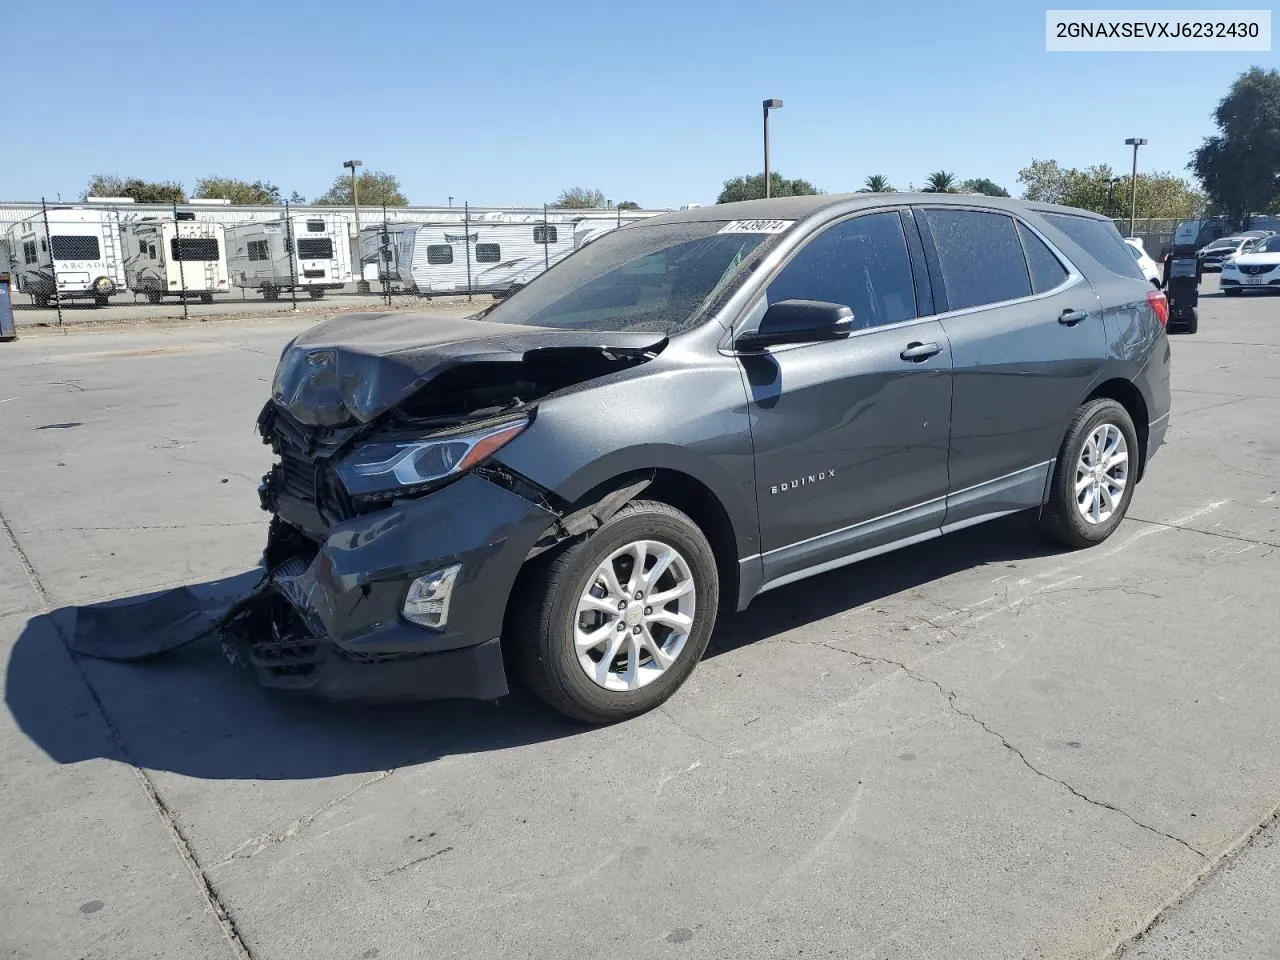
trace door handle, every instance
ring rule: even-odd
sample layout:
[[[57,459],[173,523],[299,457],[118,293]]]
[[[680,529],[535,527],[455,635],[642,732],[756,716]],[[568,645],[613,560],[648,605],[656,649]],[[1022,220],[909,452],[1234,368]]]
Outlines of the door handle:
[[[1073,326],[1086,319],[1088,315],[1086,311],[1080,310],[1067,309],[1062,312],[1058,318],[1058,322],[1066,326]]]
[[[922,362],[942,352],[940,346],[935,342],[924,343],[918,342],[911,342],[900,354],[901,360],[913,362]]]

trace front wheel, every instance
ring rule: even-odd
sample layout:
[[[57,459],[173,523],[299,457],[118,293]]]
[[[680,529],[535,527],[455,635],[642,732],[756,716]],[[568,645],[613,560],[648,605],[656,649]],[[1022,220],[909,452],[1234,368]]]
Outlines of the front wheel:
[[[545,702],[571,717],[587,723],[604,724],[631,718],[659,706],[682,685],[703,655],[710,638],[719,601],[719,584],[714,554],[705,536],[688,516],[669,505],[654,501],[635,501],[623,507],[596,532],[527,571],[507,616],[518,670],[529,687]]]
[[[109,298],[107,295],[97,294],[94,297],[95,305],[98,307],[105,307],[109,306]]]
[[[202,293],[200,296],[201,303],[206,304],[211,304],[214,302],[213,293]]]
[[[280,293],[278,288],[272,285],[264,285],[261,290],[264,300],[272,302],[278,301]]]
[[[321,300],[325,295],[325,290],[322,288],[313,288],[308,291],[312,300]]]
[[[1075,412],[1055,464],[1049,500],[1041,514],[1041,525],[1050,537],[1072,547],[1084,547],[1099,543],[1108,538],[1122,520],[1132,497],[1139,467],[1140,451],[1132,419],[1122,405],[1112,399],[1098,399],[1085,404]]]

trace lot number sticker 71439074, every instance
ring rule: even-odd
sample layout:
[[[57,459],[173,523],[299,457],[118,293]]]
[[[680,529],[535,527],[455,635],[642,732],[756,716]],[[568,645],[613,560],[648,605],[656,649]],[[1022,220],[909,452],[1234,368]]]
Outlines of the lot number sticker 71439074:
[[[727,222],[718,232],[722,234],[773,234],[782,233],[794,224],[794,220],[740,220]]]

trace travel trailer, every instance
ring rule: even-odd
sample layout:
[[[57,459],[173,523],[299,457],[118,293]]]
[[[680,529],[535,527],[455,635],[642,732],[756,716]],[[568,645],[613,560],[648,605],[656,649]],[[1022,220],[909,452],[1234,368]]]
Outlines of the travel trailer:
[[[466,222],[399,224],[390,227],[391,259],[385,266],[390,278],[423,295],[451,295],[468,292],[502,295],[520,287],[585,244],[610,230],[654,214],[552,214],[545,219],[539,214],[486,213]],[[378,231],[370,229],[361,240],[365,258],[378,256]]]
[[[258,290],[266,300],[277,300],[282,292],[293,290],[304,291],[315,300],[323,297],[326,290],[340,289],[352,280],[350,243],[346,216],[334,213],[310,213],[264,221],[246,222],[227,226],[225,232],[228,270],[231,284],[242,288]]]
[[[31,296],[37,306],[47,306],[56,293],[60,300],[90,298],[99,306],[106,306],[111,296],[124,290],[126,285],[122,260],[119,218],[115,211],[72,207],[49,208],[47,234],[43,215],[31,217],[14,224],[9,230],[8,241],[16,289]]]
[[[214,294],[230,290],[224,231],[222,223],[189,219],[148,218],[123,224],[122,233],[126,284],[131,291],[144,294],[153,305],[166,296],[198,297],[204,303],[212,302]]]

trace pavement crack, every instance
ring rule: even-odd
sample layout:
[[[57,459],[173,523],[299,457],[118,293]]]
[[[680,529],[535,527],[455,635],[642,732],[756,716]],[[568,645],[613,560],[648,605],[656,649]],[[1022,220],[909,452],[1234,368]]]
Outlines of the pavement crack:
[[[1026,768],[1037,776],[1061,786],[1076,797],[1092,805],[1119,814],[1141,829],[1177,843],[1200,858],[1208,860],[1208,856],[1184,839],[1140,821],[1124,810],[1108,802],[1090,797],[1066,781],[1048,774],[1034,765],[1018,747],[976,715],[958,706],[956,692],[946,689],[936,680],[913,670],[901,661],[842,648],[824,642],[820,645],[832,650],[860,658],[865,662],[877,662],[899,667],[911,680],[934,687],[947,703],[952,711],[974,723],[1017,757]]]
[[[248,839],[240,844],[227,855],[210,865],[209,869],[224,865],[234,860],[251,858],[271,847],[296,837],[309,827],[313,822],[326,812],[343,803],[358,792],[391,776],[398,769],[392,767],[362,781],[350,790],[330,800],[315,810],[294,820],[282,830],[270,831]]]
[[[1280,548],[1280,543],[1233,534],[1225,533],[1160,521],[1150,520],[1130,516],[1126,519],[1135,522],[1160,527],[1188,532],[1265,547]]]
[[[448,853],[456,849],[452,846],[447,846],[434,852],[414,859],[406,863],[396,867],[382,874],[383,878],[392,876],[424,862],[431,860]]]
[[[1108,958],[1122,958],[1134,944],[1138,942],[1160,923],[1169,912],[1187,900],[1234,859],[1249,849],[1263,833],[1280,820],[1280,804],[1277,804],[1260,822],[1240,836],[1234,843],[1202,867],[1180,891],[1152,913],[1138,929],[1124,939],[1117,941],[1104,956]]]
[[[713,747],[719,748],[721,746],[714,741],[683,723],[670,713],[669,709],[665,705],[658,708],[658,712],[664,716],[676,727],[682,732]]]

